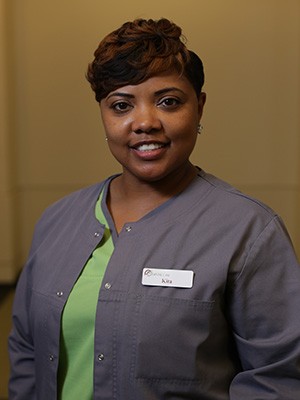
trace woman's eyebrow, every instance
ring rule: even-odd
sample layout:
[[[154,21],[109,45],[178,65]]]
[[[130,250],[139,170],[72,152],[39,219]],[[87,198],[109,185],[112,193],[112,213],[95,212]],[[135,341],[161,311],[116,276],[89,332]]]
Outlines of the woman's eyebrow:
[[[183,94],[185,94],[183,93],[185,92],[180,89],[176,87],[166,87],[168,88],[164,88],[159,90],[155,92],[155,96],[157,96],[170,92],[177,91]]]
[[[159,96],[166,93],[176,91],[181,93],[184,94],[184,92],[180,89],[176,87],[167,87],[156,91],[154,94],[155,96]],[[131,99],[135,97],[134,95],[129,93],[123,92],[113,92],[107,96],[107,100],[112,97],[117,96],[115,97],[131,98]]]
[[[110,94],[107,97],[108,100],[111,97],[118,96],[116,97],[130,98],[134,98],[135,96],[131,94],[123,92],[114,92]]]

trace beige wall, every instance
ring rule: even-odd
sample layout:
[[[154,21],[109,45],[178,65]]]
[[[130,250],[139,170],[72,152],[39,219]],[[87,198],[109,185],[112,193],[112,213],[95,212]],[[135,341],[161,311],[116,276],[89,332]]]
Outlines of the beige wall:
[[[167,0],[106,2],[97,0],[1,0],[0,17],[8,29],[1,32],[0,77],[1,88],[0,99],[0,167],[0,208],[1,212],[0,239],[0,280],[10,280],[26,257],[34,224],[45,206],[70,191],[97,181],[119,169],[106,150],[97,104],[84,77],[87,65],[97,44],[103,36],[126,20],[138,17],[167,17],[182,26],[190,47],[197,51],[203,59],[206,71],[208,101],[203,122],[205,129],[197,144],[193,157],[195,163],[266,202],[283,216],[298,252],[300,255],[300,165],[300,122],[299,118],[300,102],[300,2],[296,0],[186,0],[182,2]],[[17,224],[14,236],[14,219]],[[17,168],[12,174],[12,164]],[[16,206],[12,200],[17,196]]]
[[[6,3],[2,0],[0,2],[0,281],[10,281],[15,278],[16,268],[16,260],[14,244],[15,216],[14,212],[15,206],[15,187],[16,183],[14,169],[14,160],[12,134],[10,120],[11,98],[9,88],[9,77],[10,75],[8,65],[9,52],[8,47],[8,27],[6,19],[7,12]]]

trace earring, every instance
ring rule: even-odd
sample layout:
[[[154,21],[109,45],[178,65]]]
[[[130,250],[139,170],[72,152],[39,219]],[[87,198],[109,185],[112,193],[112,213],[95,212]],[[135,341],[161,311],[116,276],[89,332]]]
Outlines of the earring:
[[[202,133],[203,127],[199,122],[199,124],[197,129],[197,133],[200,134]]]
[[[105,140],[108,141],[108,137],[105,137]]]

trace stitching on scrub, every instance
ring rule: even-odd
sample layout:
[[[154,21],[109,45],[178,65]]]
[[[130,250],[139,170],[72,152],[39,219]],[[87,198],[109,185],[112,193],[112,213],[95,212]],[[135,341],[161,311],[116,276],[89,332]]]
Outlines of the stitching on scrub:
[[[113,362],[112,365],[112,371],[113,393],[113,398],[116,399],[118,398],[118,381],[117,376],[118,366],[117,353],[118,355],[117,348],[117,335],[118,331],[117,327],[119,319],[120,309],[120,302],[116,302],[114,308],[113,330],[112,351]]]
[[[137,334],[139,326],[138,327],[140,308],[141,302],[141,298],[139,295],[136,300],[134,316],[133,320],[134,324],[132,332],[132,344],[131,348],[132,350],[131,354],[130,373],[130,379],[132,382],[133,385],[134,383],[135,378],[136,379],[134,375],[136,369],[137,349]]]
[[[279,217],[276,214],[264,227],[262,230],[255,239],[251,245],[250,244],[249,250],[246,256],[244,264],[243,264],[240,272],[237,276],[235,280],[232,282],[236,283],[242,275],[246,267],[251,253],[256,246],[259,240],[268,229],[270,227],[271,223],[275,222],[276,219],[277,221]]]
[[[150,383],[157,384],[173,383],[179,385],[188,385],[192,384],[195,385],[199,385],[203,383],[205,379],[204,377],[201,379],[177,378],[178,379],[160,378],[153,378],[141,377],[137,377],[134,379],[142,381],[146,381]]]
[[[175,298],[163,297],[146,296],[142,296],[143,300],[149,300],[158,303],[160,302],[163,303],[181,304],[192,308],[198,308],[209,309],[213,308],[215,304],[214,300],[210,301],[206,301],[196,300],[195,299],[191,300]]]
[[[60,310],[61,308],[61,300],[57,298],[56,294],[52,293],[43,293],[33,288],[31,290],[33,295],[34,294],[40,296],[47,300],[47,306],[50,304],[56,308]]]

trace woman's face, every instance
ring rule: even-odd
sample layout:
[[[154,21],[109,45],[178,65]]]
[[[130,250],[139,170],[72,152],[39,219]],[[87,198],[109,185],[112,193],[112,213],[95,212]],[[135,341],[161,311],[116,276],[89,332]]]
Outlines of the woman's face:
[[[102,118],[108,141],[109,147],[113,155],[123,168],[123,176],[129,177],[145,182],[152,182],[172,176],[189,165],[189,157],[194,147],[197,136],[197,128],[200,121],[205,100],[205,96],[203,92],[198,99],[192,85],[185,77],[181,77],[176,73],[170,74],[161,74],[150,78],[144,82],[137,85],[128,85],[111,92],[100,104]]]

